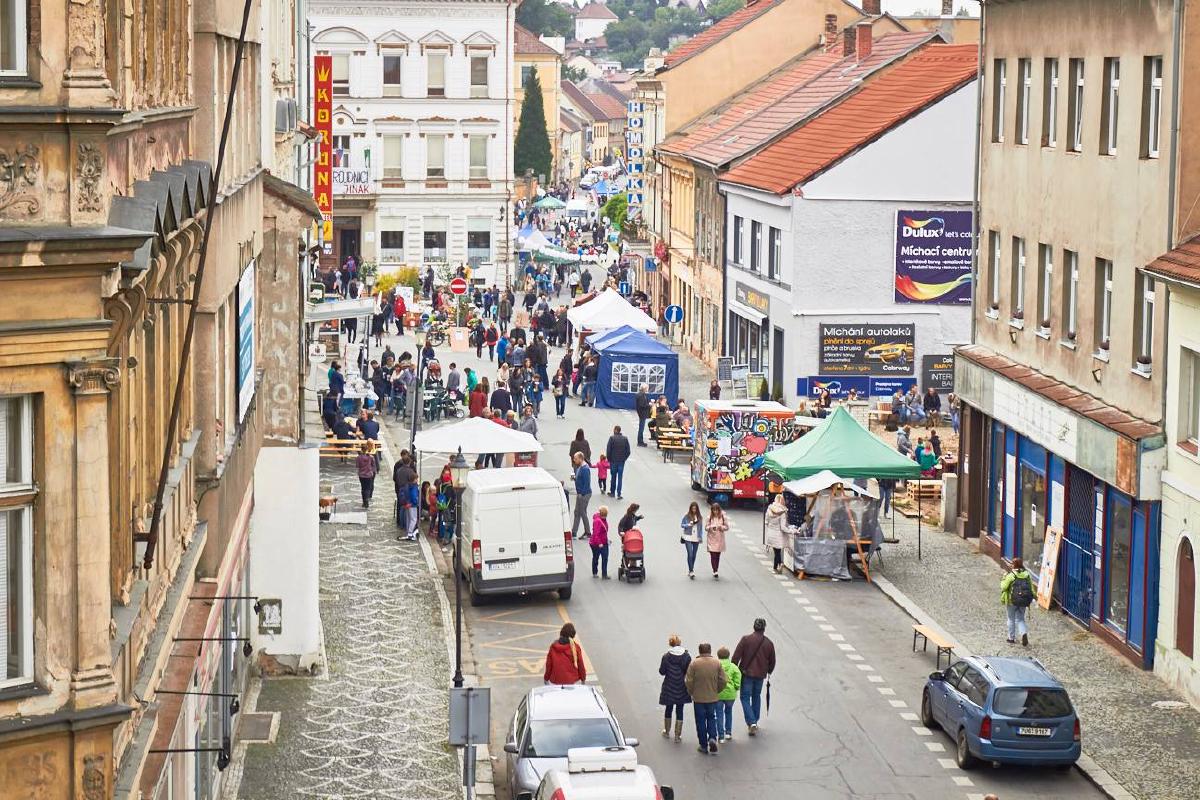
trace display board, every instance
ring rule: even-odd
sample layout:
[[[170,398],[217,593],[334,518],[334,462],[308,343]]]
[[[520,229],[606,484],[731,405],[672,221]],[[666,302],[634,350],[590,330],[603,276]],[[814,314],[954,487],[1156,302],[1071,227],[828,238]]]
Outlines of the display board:
[[[939,393],[948,393],[954,390],[954,355],[922,355],[921,360],[921,385],[924,390],[931,387]]]
[[[820,375],[872,375],[876,376],[913,375],[915,356],[915,323],[874,324],[833,324],[820,324]]]
[[[901,210],[897,212],[895,236],[895,302],[906,304],[969,305],[971,301],[973,216],[971,211],[957,210]]]

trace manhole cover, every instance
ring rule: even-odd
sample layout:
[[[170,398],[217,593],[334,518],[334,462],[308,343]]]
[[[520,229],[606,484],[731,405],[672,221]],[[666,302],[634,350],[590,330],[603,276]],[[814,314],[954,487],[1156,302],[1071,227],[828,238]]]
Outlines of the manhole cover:
[[[1152,703],[1152,707],[1157,709],[1172,710],[1186,708],[1189,706],[1186,702],[1174,700],[1160,700]]]
[[[240,722],[239,738],[244,741],[251,741],[264,742],[269,741],[273,721],[277,713],[261,712],[246,712]]]

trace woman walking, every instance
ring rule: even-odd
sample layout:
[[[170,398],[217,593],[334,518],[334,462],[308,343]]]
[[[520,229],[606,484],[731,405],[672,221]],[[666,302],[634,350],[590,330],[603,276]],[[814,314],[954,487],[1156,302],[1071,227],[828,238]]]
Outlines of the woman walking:
[[[766,509],[765,545],[773,550],[773,568],[776,573],[781,571],[783,563],[782,557],[785,538],[784,533],[792,532],[793,528],[787,524],[787,507],[781,492]]]
[[[552,389],[555,402],[555,412],[558,419],[565,419],[566,402],[569,391],[569,378],[566,377],[561,367],[555,374],[552,380]]]
[[[546,657],[544,680],[546,684],[564,685],[583,684],[586,680],[586,669],[581,646],[575,640],[576,630],[573,624],[569,622],[562,626],[559,638],[551,644]]]
[[[607,506],[600,506],[593,516],[592,525],[592,532],[589,542],[592,553],[592,572],[593,578],[602,577],[603,580],[608,580],[607,568],[609,551],[609,539],[608,534],[609,526],[607,518],[608,512]],[[598,565],[600,569],[600,574],[598,574]]]
[[[668,738],[673,709],[674,711],[674,742],[681,742],[685,704],[690,704],[691,700],[684,681],[684,677],[691,662],[691,656],[682,645],[681,638],[675,633],[668,638],[669,650],[661,657],[659,673],[663,678],[660,694],[659,704],[664,706],[664,714],[662,736]]]
[[[681,521],[682,532],[680,542],[684,545],[687,561],[689,579],[694,579],[694,568],[699,546],[701,541],[701,534],[703,527],[703,519],[697,502],[691,502],[688,511],[683,517]]]
[[[364,442],[361,446],[360,451],[356,458],[356,467],[361,489],[362,501],[363,508],[369,508],[370,502],[373,495],[374,484],[378,469],[376,460],[369,443]]]
[[[581,428],[577,430],[574,440],[569,444],[569,458],[573,461],[574,455],[579,452],[582,455],[584,462],[590,465],[592,462],[590,445],[585,437],[583,429]]]
[[[726,550],[726,533],[729,527],[728,522],[723,510],[719,504],[713,502],[710,506],[710,515],[705,526],[706,536],[706,543],[709,554],[714,579],[719,581],[719,567],[721,555]]]
[[[618,533],[623,538],[624,534],[637,526],[638,520],[639,522],[644,516],[637,513],[640,509],[639,503],[631,503],[624,514],[618,522]]]

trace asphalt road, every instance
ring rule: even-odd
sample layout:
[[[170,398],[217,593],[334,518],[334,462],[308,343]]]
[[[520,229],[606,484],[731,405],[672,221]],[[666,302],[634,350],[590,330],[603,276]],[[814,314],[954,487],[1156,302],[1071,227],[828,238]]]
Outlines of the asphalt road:
[[[1077,771],[980,767],[964,773],[953,764],[953,743],[943,733],[922,728],[917,719],[924,678],[934,669],[933,653],[911,653],[911,619],[867,582],[821,582],[774,575],[761,543],[761,509],[735,506],[719,582],[711,577],[703,550],[697,560],[697,579],[689,581],[677,523],[691,501],[704,499],[691,490],[686,464],[664,464],[653,445],[637,449],[626,467],[624,501],[604,497],[613,528],[629,502],[641,503],[648,580],[633,586],[615,579],[619,545],[613,545],[609,582],[592,579],[587,543],[577,541],[575,593],[565,604],[552,595],[494,600],[466,612],[472,661],[484,685],[492,686],[493,745],[498,796],[508,798],[502,746],[516,702],[528,689],[541,684],[545,652],[564,620],[574,621],[595,683],[601,686],[627,735],[640,737],[639,758],[682,798],[748,797],[978,799],[991,792],[1002,798],[1090,798],[1103,796]],[[693,655],[699,642],[732,647],[757,616],[765,617],[778,654],[771,706],[755,739],[747,738],[739,706],[735,710],[735,740],[714,757],[697,754],[694,722],[689,708],[681,745],[661,738],[658,664],[670,634],[678,632]],[[634,413],[583,408],[572,398],[565,421],[555,420],[549,395],[540,420],[541,464],[563,480],[568,476],[566,448],[577,427],[584,427],[594,454],[601,452],[614,424],[621,424],[633,441],[637,423]],[[458,353],[441,357],[494,376],[494,369]],[[594,511],[603,500],[597,492],[589,510]]]

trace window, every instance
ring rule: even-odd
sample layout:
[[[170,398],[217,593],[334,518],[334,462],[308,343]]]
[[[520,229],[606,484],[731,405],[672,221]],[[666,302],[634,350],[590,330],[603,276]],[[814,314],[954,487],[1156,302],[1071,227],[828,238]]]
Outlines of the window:
[[[426,229],[423,235],[423,256],[425,262],[445,262],[447,258],[447,233],[445,229]]]
[[[1180,441],[1189,441],[1195,446],[1200,442],[1200,353],[1186,348],[1180,348],[1180,386],[1179,421]]]
[[[33,606],[32,507],[35,496],[32,471],[32,403],[28,396],[0,397],[0,501],[0,583],[0,687],[30,682],[33,678]]]
[[[1027,687],[1029,688],[1006,688],[997,690],[993,699],[993,710],[998,714],[1008,717],[1035,718],[1062,717],[1070,715],[1073,710],[1066,691],[1060,689]]]
[[[1053,249],[1050,245],[1039,244],[1039,270],[1038,299],[1039,327],[1043,333],[1048,333],[1051,326],[1052,309]]]
[[[470,179],[487,179],[488,175],[487,146],[487,136],[469,136],[469,156],[470,160],[469,175]]]
[[[743,243],[744,221],[742,217],[738,216],[734,216],[733,229],[733,262],[739,266],[743,264]]]
[[[1134,369],[1145,374],[1150,373],[1153,351],[1154,327],[1155,279],[1144,272],[1138,272],[1137,277],[1138,290],[1136,295],[1135,320],[1136,330],[1134,355],[1135,359]]]
[[[446,54],[442,52],[429,52],[427,56],[427,97],[445,97],[445,72]]]
[[[1015,520],[1020,538],[1021,552],[1026,568],[1037,574],[1041,571],[1047,519],[1046,508],[1046,497],[1047,483],[1045,474],[1039,469],[1031,467],[1028,463],[1021,461],[1018,472],[1018,507]]]
[[[998,231],[989,231],[990,253],[988,265],[989,275],[990,300],[989,309],[994,310],[999,309],[1001,286],[1000,264],[1001,260],[1001,239]]]
[[[383,136],[383,178],[388,179],[401,179],[403,175],[402,165],[404,136],[396,134],[388,134]]]
[[[521,65],[520,70],[520,84],[522,88],[526,86],[530,77],[534,72],[536,66],[527,64],[525,65]]]
[[[1029,118],[1032,81],[1031,60],[1027,58],[1018,59],[1019,84],[1018,91],[1016,129],[1016,140],[1018,144],[1027,145],[1029,136]]]
[[[492,257],[491,244],[491,231],[482,227],[490,224],[490,220],[484,220],[479,228],[467,231],[467,248],[468,264],[473,267],[485,262],[491,261]]]
[[[1070,250],[1064,250],[1063,291],[1063,314],[1066,339],[1073,342],[1077,336],[1078,286],[1079,281],[1078,264],[1078,254]]]
[[[992,123],[992,141],[999,143],[1004,141],[1004,110],[1006,99],[1006,59],[995,59],[993,72]]]
[[[1142,116],[1142,158],[1158,158],[1160,146],[1160,132],[1163,84],[1163,58],[1159,56],[1145,57],[1144,68],[1143,107]]]
[[[1013,237],[1012,246],[1011,296],[1010,300],[1012,309],[1011,318],[1015,320],[1022,320],[1024,316],[1024,303],[1026,260],[1025,240],[1020,237]]]
[[[426,178],[445,178],[445,135],[426,135],[427,163]]]
[[[1117,147],[1118,123],[1118,99],[1120,79],[1120,62],[1118,58],[1105,58],[1104,63],[1105,92],[1102,103],[1100,152],[1106,155],[1116,155]]]
[[[614,362],[612,366],[611,387],[612,391],[635,395],[643,383],[649,386],[648,395],[653,396],[663,394],[665,390],[665,366],[660,364],[645,364],[622,362]]]
[[[1058,88],[1059,76],[1059,60],[1055,58],[1046,58],[1044,62],[1043,121],[1042,144],[1046,147],[1056,147],[1057,143]]]
[[[1095,328],[1094,332],[1097,346],[1097,353],[1106,355],[1110,345],[1112,297],[1113,287],[1113,265],[1110,260],[1097,258],[1095,269]]]
[[[781,230],[777,228],[771,227],[769,231],[768,277],[773,280],[779,280],[780,274],[782,252],[781,239]]]
[[[972,667],[968,667],[959,682],[957,688],[971,702],[979,708],[985,707],[987,696],[990,690],[990,684],[984,676],[979,671]]]
[[[343,54],[333,54],[331,58],[332,62],[332,73],[331,78],[333,95],[338,96],[345,96],[349,94],[349,54],[341,53]]]
[[[335,135],[331,137],[331,144],[333,160],[333,167],[338,168],[351,168],[351,135]]]
[[[489,60],[488,56],[471,56],[470,61],[470,96],[474,98],[486,98],[488,94],[488,80]]]
[[[762,224],[757,221],[752,221],[751,225],[750,260],[750,270],[757,272],[760,270],[761,255],[761,236]]]
[[[402,65],[403,56],[399,53],[389,54],[384,53],[383,58],[383,96],[388,97],[398,97],[402,95],[401,85]]]
[[[1106,573],[1107,583],[1105,594],[1105,616],[1108,623],[1122,630],[1126,628],[1128,622],[1132,528],[1132,504],[1128,498],[1110,490],[1108,503],[1109,515],[1105,545],[1108,557]]]
[[[382,261],[389,262],[404,262],[404,232],[400,230],[381,230],[380,235],[380,256]]]
[[[22,76],[27,74],[27,54],[26,50],[28,35],[26,14],[27,0],[0,0],[0,75],[9,76]]]
[[[1083,120],[1084,82],[1084,60],[1076,58],[1069,61],[1069,78],[1071,86],[1071,92],[1068,99],[1068,125],[1070,137],[1069,150],[1075,152],[1081,152],[1083,137],[1082,132]]]

